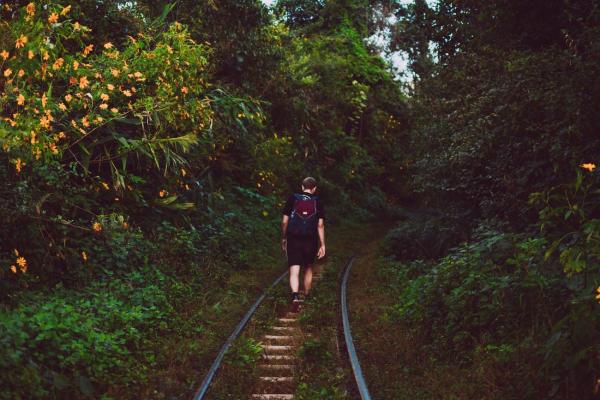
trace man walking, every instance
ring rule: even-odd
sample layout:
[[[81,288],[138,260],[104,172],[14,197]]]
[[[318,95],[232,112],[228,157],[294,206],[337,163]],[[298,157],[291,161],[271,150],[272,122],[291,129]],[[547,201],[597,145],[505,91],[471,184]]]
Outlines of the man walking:
[[[289,277],[292,294],[292,308],[295,313],[299,310],[299,282],[300,268],[304,266],[304,293],[307,297],[312,286],[313,268],[316,257],[320,259],[324,257],[326,252],[325,244],[324,209],[322,202],[315,194],[317,187],[316,179],[307,176],[302,182],[302,193],[295,193],[287,199],[283,212],[283,218],[281,228],[282,237],[281,242],[282,250],[287,253],[288,265],[290,269]]]

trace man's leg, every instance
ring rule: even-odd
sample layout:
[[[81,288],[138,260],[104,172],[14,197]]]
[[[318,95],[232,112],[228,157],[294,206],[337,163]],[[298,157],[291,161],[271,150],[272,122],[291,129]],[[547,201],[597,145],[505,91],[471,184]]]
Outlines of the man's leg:
[[[290,286],[292,293],[298,293],[299,289],[299,281],[300,265],[293,265],[291,266],[290,267],[289,278]]]
[[[291,265],[290,268],[290,286],[292,293],[292,312],[298,312],[300,304],[299,293],[298,294],[299,288],[299,281],[300,265]]]
[[[308,264],[305,268],[304,275],[304,292],[305,296],[308,296],[310,292],[312,286],[313,272],[313,266]]]

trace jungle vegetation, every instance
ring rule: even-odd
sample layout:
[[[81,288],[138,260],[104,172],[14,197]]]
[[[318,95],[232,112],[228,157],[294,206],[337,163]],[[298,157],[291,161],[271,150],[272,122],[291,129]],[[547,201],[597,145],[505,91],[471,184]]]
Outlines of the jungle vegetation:
[[[488,398],[592,398],[599,369],[600,176],[596,166],[600,152],[600,114],[600,9],[595,1],[506,1],[278,0],[270,9],[258,0],[159,1],[155,0],[9,0],[0,4],[0,344],[1,398],[178,398],[189,396],[224,332],[224,320],[235,317],[260,287],[277,273],[276,236],[282,199],[306,175],[316,176],[331,224],[397,218],[399,224],[385,238],[383,270],[394,288],[393,322],[418,338],[435,363],[457,362],[482,374],[471,384],[486,385]],[[401,76],[381,54],[400,51],[409,64]],[[385,43],[368,39],[383,32]]]

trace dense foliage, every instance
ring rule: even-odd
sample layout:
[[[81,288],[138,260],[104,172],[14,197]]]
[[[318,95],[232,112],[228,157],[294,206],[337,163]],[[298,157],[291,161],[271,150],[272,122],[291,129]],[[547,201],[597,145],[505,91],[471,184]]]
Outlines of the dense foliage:
[[[418,0],[408,5],[386,4],[397,18],[392,27],[393,39],[392,48],[406,51],[414,78],[411,87],[410,174],[411,186],[424,204],[442,209],[443,218],[421,217],[408,219],[389,235],[387,252],[394,260],[386,271],[398,277],[396,317],[432,355],[431,369],[458,361],[478,377],[471,385],[483,385],[489,398],[593,398],[597,379],[600,326],[597,291],[600,281],[600,191],[596,163],[600,148],[597,130],[600,121],[592,106],[600,100],[598,73],[600,11],[594,2],[442,1],[431,4]],[[452,240],[470,235],[470,240],[448,252],[448,231]]]
[[[243,308],[248,293],[274,272],[273,249],[281,197],[296,186],[305,174],[319,179],[322,196],[361,217],[389,212],[385,195],[407,194],[391,183],[402,162],[396,151],[405,127],[405,100],[381,58],[364,45],[365,23],[354,19],[356,8],[336,1],[310,8],[315,17],[298,24],[291,15],[271,13],[259,0],[206,2],[40,0],[3,2],[0,11],[0,176],[2,180],[0,220],[0,335],[3,339],[0,369],[5,376],[1,398],[132,398],[189,394],[228,325]]]
[[[478,373],[493,398],[590,398],[597,378],[599,326],[596,291],[600,283],[600,173],[597,168],[600,89],[600,11],[594,1],[478,1],[278,0],[271,10],[258,0],[190,1],[127,0],[14,0],[0,4],[0,217],[0,370],[4,375],[2,398],[162,398],[190,391],[229,318],[234,320],[249,292],[271,276],[276,266],[272,253],[281,198],[306,175],[317,176],[321,196],[334,207],[327,220],[395,216],[407,218],[389,234],[384,246],[389,259],[384,270],[397,296],[391,315],[432,354],[432,365],[455,362]],[[405,52],[411,72],[404,84],[395,79],[371,36],[384,33],[388,50]],[[415,213],[400,211],[399,203],[420,207]]]

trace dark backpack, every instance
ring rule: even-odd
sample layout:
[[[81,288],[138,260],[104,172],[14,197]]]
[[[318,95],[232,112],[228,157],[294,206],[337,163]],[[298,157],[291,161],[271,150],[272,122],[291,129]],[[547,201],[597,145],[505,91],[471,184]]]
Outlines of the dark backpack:
[[[296,236],[302,236],[306,237],[316,235],[317,231],[318,214],[317,213],[317,198],[302,194],[294,194],[295,201],[292,209],[288,226],[287,233]]]

